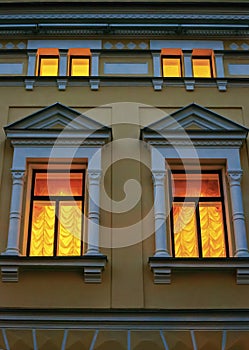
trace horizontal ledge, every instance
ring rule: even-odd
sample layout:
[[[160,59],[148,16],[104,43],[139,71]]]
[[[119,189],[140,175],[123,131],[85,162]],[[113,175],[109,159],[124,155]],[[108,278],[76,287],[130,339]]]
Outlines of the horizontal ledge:
[[[90,267],[96,264],[98,264],[104,267],[107,260],[107,256],[100,254],[98,255],[84,255],[80,257],[30,257],[20,256],[0,255],[0,267],[9,266],[15,266],[25,268],[57,268],[66,267],[64,268]]]
[[[150,257],[149,262],[150,266],[160,266],[169,268],[174,269],[220,269],[218,268],[224,269],[245,268],[249,268],[249,258],[180,258],[154,257]]]

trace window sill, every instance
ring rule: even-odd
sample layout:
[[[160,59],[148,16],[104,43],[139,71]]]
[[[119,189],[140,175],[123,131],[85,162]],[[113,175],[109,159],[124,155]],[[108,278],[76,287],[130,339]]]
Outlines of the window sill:
[[[201,259],[195,258],[181,258],[155,257],[149,257],[149,265],[154,275],[154,284],[171,284],[171,276],[173,272],[182,271],[186,271],[190,272],[194,270],[195,271],[225,271],[223,270],[234,272],[236,273],[236,284],[249,284],[249,258],[205,258]]]
[[[19,273],[26,270],[61,270],[82,271],[85,283],[101,283],[102,279],[102,272],[105,268],[107,261],[107,256],[100,254],[98,255],[86,255],[79,257],[35,257],[13,256],[2,255],[0,258],[1,276],[2,282],[18,282],[19,278]]]

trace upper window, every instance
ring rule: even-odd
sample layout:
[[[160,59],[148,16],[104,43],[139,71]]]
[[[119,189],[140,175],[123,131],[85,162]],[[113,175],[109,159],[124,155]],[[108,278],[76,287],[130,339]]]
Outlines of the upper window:
[[[59,50],[55,48],[51,48],[53,49],[38,49],[37,54],[37,64],[36,75],[43,76],[56,76],[58,75],[59,65]]]
[[[193,76],[197,78],[210,78],[215,77],[214,60],[213,54],[213,50],[203,49],[194,49],[192,53]]]
[[[33,173],[30,208],[29,223],[29,233],[27,251],[28,256],[80,256],[82,253],[82,217],[84,193],[84,174],[83,170],[63,171],[34,170]]]
[[[221,179],[221,174],[218,172],[203,172],[201,173],[172,171],[171,178],[172,186],[172,197],[171,224],[173,248],[173,257],[228,257],[228,246],[225,220],[225,216],[223,194]]]
[[[69,49],[68,55],[69,59],[69,64],[68,75],[73,76],[89,76],[90,74],[90,58],[91,54],[90,49],[83,49],[77,48],[75,49]]]
[[[162,49],[161,53],[163,77],[182,77],[183,73],[182,64],[182,50],[180,49]]]

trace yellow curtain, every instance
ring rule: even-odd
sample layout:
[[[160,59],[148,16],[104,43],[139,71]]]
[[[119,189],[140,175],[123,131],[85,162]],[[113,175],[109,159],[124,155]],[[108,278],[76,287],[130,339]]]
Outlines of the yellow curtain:
[[[221,203],[200,203],[199,207],[201,228],[202,245],[203,257],[225,257],[226,255],[224,233],[223,225],[222,208]]]
[[[174,227],[175,253],[175,257],[198,257],[198,246],[196,225],[195,212],[195,203],[182,204],[184,203],[176,203],[173,205]]]
[[[76,256],[81,255],[81,233],[82,219],[81,206],[81,202],[64,202],[60,204],[59,215],[59,223],[58,246],[58,251],[57,255],[62,256]]]
[[[54,234],[55,212],[55,203],[49,202],[43,202],[35,201],[33,207],[32,226],[31,239],[30,252],[30,256],[53,256],[54,238]]]

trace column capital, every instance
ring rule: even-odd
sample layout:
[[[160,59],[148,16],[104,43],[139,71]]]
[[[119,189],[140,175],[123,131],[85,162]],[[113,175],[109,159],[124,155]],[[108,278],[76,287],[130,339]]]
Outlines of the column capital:
[[[97,184],[99,185],[101,179],[102,171],[99,169],[88,169],[87,172],[87,179],[89,184]]]
[[[230,185],[239,184],[240,184],[240,183],[242,176],[243,172],[242,169],[229,169],[231,170],[227,170],[227,177],[230,184]]]
[[[24,180],[24,179],[26,175],[26,174],[25,170],[11,169],[11,173],[13,181],[14,180]]]
[[[164,183],[164,182],[166,175],[166,170],[152,170],[152,176],[153,182],[155,185],[159,185],[159,184],[163,185]]]

